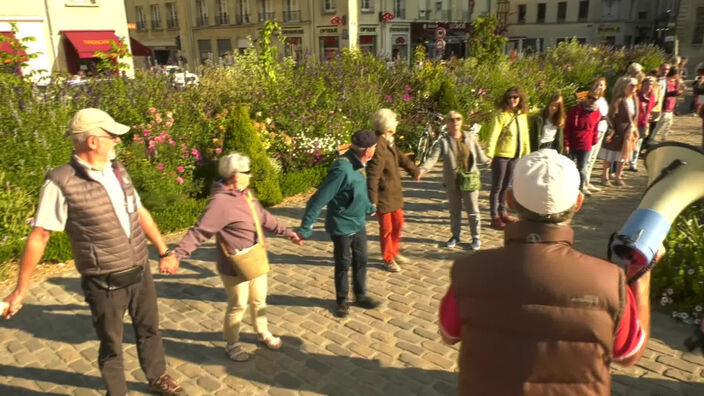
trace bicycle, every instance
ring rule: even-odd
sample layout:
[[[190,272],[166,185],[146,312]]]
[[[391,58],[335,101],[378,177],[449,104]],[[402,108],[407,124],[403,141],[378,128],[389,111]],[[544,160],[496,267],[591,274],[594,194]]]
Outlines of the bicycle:
[[[424,128],[419,138],[415,152],[415,161],[416,165],[422,164],[427,158],[430,152],[431,146],[446,133],[446,126],[444,122],[444,116],[437,113],[428,113],[428,117]]]

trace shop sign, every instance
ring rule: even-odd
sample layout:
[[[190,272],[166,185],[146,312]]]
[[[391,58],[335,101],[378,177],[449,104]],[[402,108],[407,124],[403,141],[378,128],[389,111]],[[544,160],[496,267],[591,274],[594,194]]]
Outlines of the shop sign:
[[[395,44],[405,44],[406,40],[404,37],[397,37],[395,40]]]
[[[330,35],[330,34],[334,35],[338,35],[339,33],[338,27],[334,26],[329,26],[331,27],[320,27],[319,30],[319,35]]]
[[[602,25],[597,28],[598,32],[608,33],[611,32],[620,32],[620,26],[616,25]]]
[[[282,34],[285,35],[303,35],[304,33],[304,29],[301,27],[294,27],[292,28],[286,28],[282,29]]]
[[[410,28],[410,26],[406,25],[394,25],[396,26],[391,26],[390,29],[391,32],[409,32]]]
[[[445,41],[442,39],[437,39],[435,43],[435,45],[436,49],[440,51],[444,50],[445,46]]]
[[[377,26],[375,25],[361,25],[359,29],[360,33],[369,33],[376,34],[377,32]]]

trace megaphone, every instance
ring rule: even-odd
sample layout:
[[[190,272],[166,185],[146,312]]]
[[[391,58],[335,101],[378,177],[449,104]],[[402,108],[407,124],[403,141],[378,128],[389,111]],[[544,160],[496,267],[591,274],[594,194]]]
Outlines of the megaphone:
[[[645,156],[645,163],[648,174],[648,186],[637,209],[633,212],[619,232],[613,235],[609,243],[608,256],[610,261],[615,262],[625,269],[632,268],[637,270],[629,278],[629,283],[633,283],[637,279],[651,269],[659,249],[676,217],[689,205],[704,197],[704,150],[691,145],[675,142],[665,142],[652,147]]]

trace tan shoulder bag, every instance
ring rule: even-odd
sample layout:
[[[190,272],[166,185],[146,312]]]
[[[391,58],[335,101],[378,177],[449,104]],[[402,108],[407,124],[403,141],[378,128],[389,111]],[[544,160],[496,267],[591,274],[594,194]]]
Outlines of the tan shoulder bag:
[[[248,191],[244,197],[248,205],[253,216],[257,234],[257,243],[253,246],[245,251],[233,254],[229,253],[225,245],[221,241],[220,245],[224,254],[233,267],[238,276],[246,280],[250,280],[268,273],[270,268],[266,249],[264,243],[264,236],[257,213],[252,200],[251,193]]]

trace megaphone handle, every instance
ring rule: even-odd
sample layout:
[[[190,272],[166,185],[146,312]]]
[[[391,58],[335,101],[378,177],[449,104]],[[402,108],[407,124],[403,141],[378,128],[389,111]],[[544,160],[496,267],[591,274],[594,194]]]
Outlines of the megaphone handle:
[[[627,280],[628,285],[633,285],[638,279],[653,268],[656,263],[657,259],[657,255],[655,255],[651,261],[646,265],[639,269],[631,278]]]

